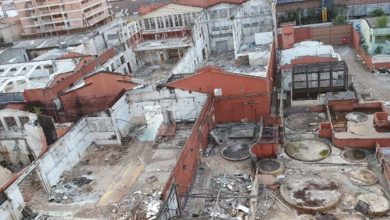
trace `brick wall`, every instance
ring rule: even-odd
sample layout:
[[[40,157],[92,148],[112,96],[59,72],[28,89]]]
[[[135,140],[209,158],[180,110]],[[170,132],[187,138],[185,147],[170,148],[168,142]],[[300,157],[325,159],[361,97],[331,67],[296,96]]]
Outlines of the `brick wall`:
[[[186,200],[185,194],[189,191],[192,184],[196,176],[196,172],[199,164],[200,156],[208,144],[208,135],[210,131],[214,128],[215,124],[214,116],[213,97],[209,96],[201,112],[192,129],[191,135],[188,138],[179,159],[177,161],[172,173],[163,190],[162,194],[164,198],[165,198],[168,191],[171,187],[176,186],[180,207],[182,208],[185,206]]]
[[[353,30],[352,33],[352,44],[355,49],[357,54],[360,56],[367,67],[369,69],[373,69],[374,67],[372,60],[372,57],[368,55],[365,51],[361,46],[360,42],[361,40],[361,36],[359,32],[355,30]]]
[[[94,71],[98,65],[100,65],[106,62],[110,59],[115,56],[115,52],[113,48],[106,51],[96,59],[92,59],[88,56],[86,57],[82,57],[80,62],[81,64],[79,69],[72,73],[62,74],[58,77],[54,79],[52,83],[45,88],[35,89],[28,89],[23,92],[26,102],[33,103],[39,103],[43,108],[52,107],[53,105],[53,99],[65,90],[88,74]],[[55,111],[53,109],[44,113],[54,117],[54,119],[59,120]]]

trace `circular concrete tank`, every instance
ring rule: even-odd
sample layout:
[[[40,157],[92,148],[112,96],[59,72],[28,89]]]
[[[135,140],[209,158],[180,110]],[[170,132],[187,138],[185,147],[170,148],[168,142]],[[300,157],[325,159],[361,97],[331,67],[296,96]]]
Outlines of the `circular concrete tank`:
[[[344,192],[342,197],[338,205],[341,209],[348,210],[353,210],[355,207],[358,201],[357,196],[355,194],[347,192]]]
[[[283,163],[277,160],[273,159],[262,159],[258,161],[257,164],[258,173],[267,174],[273,174],[271,175],[279,174],[283,173],[284,169],[284,167]]]
[[[308,113],[299,113],[288,116],[285,120],[285,125],[289,128],[293,130],[300,131],[309,131],[314,130],[318,128],[320,123],[324,122],[327,116],[323,113],[311,112]]]
[[[367,160],[367,155],[366,151],[358,149],[349,149],[347,150],[346,150],[341,153],[341,157],[346,160],[350,162],[363,162]]]
[[[264,219],[273,220],[282,220],[280,219],[287,220],[297,220],[297,217],[294,215],[290,213],[280,211],[272,210],[273,211],[269,211]]]
[[[389,209],[389,201],[383,196],[373,193],[369,193],[367,194],[362,194],[357,197],[359,201],[360,200],[361,200],[369,205],[368,215],[372,217],[375,216],[383,216]]]
[[[280,186],[280,192],[283,199],[288,203],[293,206],[297,209],[304,212],[313,213],[321,211],[325,211],[334,208],[338,203],[342,195],[341,191],[335,181],[320,176],[314,175],[291,175],[285,179],[284,183]]]
[[[347,175],[348,175],[349,178],[354,185],[363,186],[367,186],[374,185],[378,180],[378,179],[375,173],[365,168],[360,168],[362,169],[356,169],[349,171]]]
[[[306,140],[301,140],[293,142],[286,142],[285,145],[285,150],[286,154],[292,158],[297,160],[309,162],[318,161],[322,160],[328,157],[331,153],[331,149],[329,145],[321,141],[312,139],[304,139]]]
[[[350,112],[345,115],[346,120],[353,122],[363,122],[367,120],[368,118],[367,114],[366,114],[362,112]]]
[[[222,149],[221,154],[222,157],[227,160],[236,161],[244,160],[249,158],[250,156],[250,150],[249,152],[250,145],[245,143],[236,143],[227,146]]]

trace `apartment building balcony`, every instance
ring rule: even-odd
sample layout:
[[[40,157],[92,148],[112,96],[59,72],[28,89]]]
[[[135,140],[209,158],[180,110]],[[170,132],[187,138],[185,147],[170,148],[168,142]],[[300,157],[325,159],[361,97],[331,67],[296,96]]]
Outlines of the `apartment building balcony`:
[[[80,3],[82,4],[82,8],[86,8],[90,7],[99,3],[103,3],[103,6],[105,6],[104,1],[100,0],[91,0],[91,1],[84,3]]]

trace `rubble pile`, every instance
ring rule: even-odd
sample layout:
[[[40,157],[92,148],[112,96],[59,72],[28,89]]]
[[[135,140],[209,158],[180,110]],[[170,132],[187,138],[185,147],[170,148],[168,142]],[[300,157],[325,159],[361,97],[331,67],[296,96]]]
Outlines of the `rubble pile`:
[[[209,184],[209,188],[208,197],[205,202],[205,207],[202,213],[202,216],[212,216],[221,218],[225,218],[234,217],[247,214],[249,208],[249,196],[251,192],[252,178],[249,174],[243,173],[238,174],[230,175],[223,174],[217,175],[212,177]],[[248,198],[244,198],[247,196]]]
[[[133,193],[130,197],[125,199],[123,203],[119,204],[116,204],[112,212],[119,212],[123,219],[156,219],[158,213],[160,209],[162,202],[160,199],[160,192],[151,189],[146,192],[137,191]]]
[[[94,177],[89,175],[78,176],[70,179],[64,178],[63,177],[57,185],[53,186],[52,191],[48,199],[49,202],[58,203],[68,204],[70,203],[82,201],[86,199],[86,197],[93,196],[90,194],[91,188],[89,185],[94,179]]]

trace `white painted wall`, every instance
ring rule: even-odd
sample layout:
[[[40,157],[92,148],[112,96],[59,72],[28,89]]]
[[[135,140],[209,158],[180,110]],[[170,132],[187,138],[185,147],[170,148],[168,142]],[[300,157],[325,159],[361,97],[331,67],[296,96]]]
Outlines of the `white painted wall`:
[[[2,152],[6,151],[10,154],[11,158],[15,163],[20,162],[26,165],[32,162],[28,160],[28,154],[32,154],[36,159],[42,151],[42,148],[46,146],[46,140],[41,125],[34,123],[37,119],[36,114],[28,112],[11,109],[4,109],[0,111],[0,148]],[[12,117],[16,121],[16,126],[8,127],[5,118]],[[28,117],[29,121],[23,125],[20,119],[22,117]]]
[[[210,7],[207,9],[208,17],[208,25],[210,36],[211,49],[214,51],[218,51],[216,46],[218,42],[222,41],[226,41],[228,46],[228,50],[234,50],[233,35],[233,21],[229,18],[234,15],[236,11],[239,6],[235,4],[221,3]]]
[[[186,121],[190,120],[194,121],[197,117],[208,95],[202,93],[185,91],[186,90],[175,89],[171,90],[164,88],[160,90],[156,90],[153,86],[149,86],[136,90],[128,91],[128,97],[130,105],[130,119],[132,123],[139,123],[139,118],[143,118],[145,113],[145,106],[152,106],[157,105],[161,106],[161,109],[165,109],[169,111],[172,111],[175,121]]]
[[[30,152],[29,153],[29,148],[27,144],[25,139],[15,139],[13,140],[0,140],[0,159],[1,157],[0,162],[3,158],[6,161],[10,162],[13,164],[20,164],[25,166],[29,165],[31,161],[30,161],[28,156]]]
[[[125,94],[110,108],[111,116],[113,122],[118,132],[121,137],[125,137],[128,133],[132,125],[129,121],[130,121],[130,111],[129,104],[127,100],[127,95]]]
[[[148,109],[154,109],[155,106],[159,106],[160,109],[165,109],[172,112],[174,118],[177,122],[182,121],[195,121],[198,116],[207,97],[207,94],[186,91],[178,89],[170,90],[166,88],[158,90],[153,86],[151,85],[129,91],[116,102],[111,108],[111,116],[114,124],[116,125],[119,135],[123,137],[128,135],[130,130],[131,130],[138,125],[146,124],[145,114],[148,112]]]
[[[0,207],[0,219],[5,220],[18,220],[22,219],[22,211],[25,205],[23,198],[18,186],[17,185],[13,185],[9,187],[3,192],[6,194],[7,198],[12,198],[5,201]]]
[[[85,153],[87,148],[94,142],[98,144],[120,144],[120,140],[116,139],[116,134],[110,119],[109,117],[92,117],[88,118],[83,118],[76,124],[62,137],[53,144],[49,149],[37,162],[37,168],[43,181],[43,184],[47,190],[50,190],[58,181],[63,172],[69,170],[78,163]]]
[[[207,60],[210,55],[211,51],[210,38],[209,31],[207,23],[207,13],[203,12],[194,22],[192,29],[192,37],[194,45],[188,49],[186,53],[181,59],[174,67],[171,72],[173,74],[194,73],[199,68],[203,65],[204,61]]]

